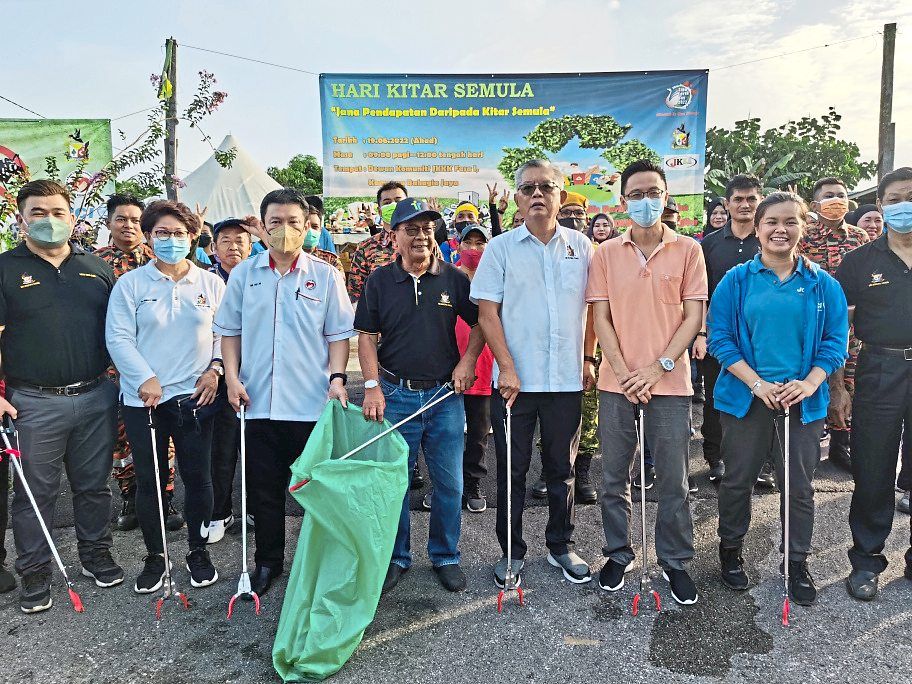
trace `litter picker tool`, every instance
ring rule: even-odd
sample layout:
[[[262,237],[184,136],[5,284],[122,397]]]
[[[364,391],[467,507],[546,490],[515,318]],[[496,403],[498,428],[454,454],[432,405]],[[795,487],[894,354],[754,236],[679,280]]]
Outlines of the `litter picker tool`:
[[[7,414],[3,418],[1,433],[5,448],[4,452],[12,463],[35,514],[43,534],[50,548],[53,557],[66,583],[70,600],[76,612],[84,612],[84,607],[81,599],[75,588],[74,584],[69,577],[50,533],[42,516],[33,494],[27,481],[20,461],[21,455],[19,444],[18,433],[11,417]],[[10,434],[15,440],[16,446],[14,449],[10,441]]]
[[[783,468],[784,472],[783,483],[783,497],[784,501],[783,524],[783,587],[784,597],[782,611],[782,626],[789,626],[790,605],[789,594],[789,560],[790,538],[790,408],[785,405],[784,410]]]
[[[257,593],[252,590],[251,584],[248,572],[247,547],[247,501],[246,478],[246,438],[245,405],[240,404],[240,451],[241,473],[241,513],[242,535],[242,568],[237,587],[237,591],[231,598],[228,605],[227,618],[231,618],[236,600],[240,597],[249,597],[253,600],[255,608],[255,614],[259,615],[261,610],[260,599]]]
[[[346,453],[337,460],[345,460],[391,433],[406,423],[422,414],[437,404],[443,401],[455,393],[455,391],[449,382],[441,387],[450,390],[438,398],[436,395],[426,404],[419,408],[416,412],[405,418],[358,446]],[[298,490],[309,482],[309,479],[305,479],[289,487],[289,491],[293,492]]]
[[[648,568],[649,541],[647,537],[646,502],[646,490],[645,483],[641,481],[640,492],[642,559],[640,584],[639,591],[635,594],[632,604],[632,615],[637,616],[641,599],[651,593],[654,600],[656,612],[661,610],[661,601],[659,593],[652,586]],[[640,477],[643,478],[645,473],[645,412],[642,402],[638,406],[638,421],[635,422],[638,438]]]
[[[149,425],[152,448],[152,456],[155,467],[155,488],[159,513],[159,519],[165,567],[164,592],[161,598],[157,600],[155,607],[155,620],[160,620],[161,613],[164,602],[175,596],[180,600],[185,609],[189,609],[190,605],[186,595],[177,589],[173,580],[171,572],[171,566],[166,535],[165,513],[161,491],[161,468],[158,456],[156,435],[156,431],[153,418],[153,408],[149,407]]]
[[[505,429],[506,437],[506,498],[507,544],[506,554],[507,564],[503,587],[498,594],[497,603],[498,613],[502,612],[504,600],[510,592],[516,591],[520,607],[524,605],[524,594],[512,569],[512,446],[512,423],[511,408],[509,403],[506,407]]]

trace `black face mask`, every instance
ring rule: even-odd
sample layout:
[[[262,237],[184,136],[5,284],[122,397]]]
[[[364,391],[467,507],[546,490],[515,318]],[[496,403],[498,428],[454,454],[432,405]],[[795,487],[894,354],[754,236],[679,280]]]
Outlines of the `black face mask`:
[[[584,219],[580,218],[566,217],[568,218],[559,218],[558,223],[563,227],[581,232],[585,232],[589,223]]]
[[[474,225],[477,223],[474,221],[459,221],[452,224],[456,231],[457,236],[461,236],[461,234],[465,227],[470,225]]]
[[[201,233],[198,239],[198,246],[204,249],[208,247],[212,242],[212,236],[207,233]]]
[[[675,231],[677,230],[677,222],[670,221],[666,220],[661,222],[664,224],[672,230]]]

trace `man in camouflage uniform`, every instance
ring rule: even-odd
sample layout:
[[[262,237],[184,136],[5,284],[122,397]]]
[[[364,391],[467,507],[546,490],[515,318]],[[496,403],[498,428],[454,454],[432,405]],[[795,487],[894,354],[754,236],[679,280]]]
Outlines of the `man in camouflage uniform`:
[[[821,217],[817,226],[808,228],[800,244],[799,251],[832,276],[847,253],[868,242],[870,238],[866,231],[849,224],[844,220],[848,209],[848,193],[845,183],[838,178],[828,177],[817,181],[814,186],[811,208]],[[829,460],[846,471],[851,471],[850,436],[850,425],[843,427],[835,425],[828,418],[826,424],[830,435]],[[854,392],[855,369],[861,344],[850,329],[849,344],[849,358],[844,369],[844,385],[851,396]]]
[[[112,267],[115,278],[146,264],[154,257],[152,249],[144,243],[139,221],[145,205],[142,201],[129,194],[114,194],[107,201],[107,225],[111,234],[111,244],[94,252]],[[138,524],[135,512],[135,479],[131,447],[127,440],[123,422],[118,420],[118,431],[113,454],[113,473],[121,492],[123,503],[116,527],[120,531],[134,530]],[[169,461],[170,469],[167,487],[169,498],[168,529],[179,529],[183,524],[183,518],[174,508],[171,502],[174,488],[174,456],[173,445],[169,445]],[[116,382],[117,374],[112,365],[108,372]]]

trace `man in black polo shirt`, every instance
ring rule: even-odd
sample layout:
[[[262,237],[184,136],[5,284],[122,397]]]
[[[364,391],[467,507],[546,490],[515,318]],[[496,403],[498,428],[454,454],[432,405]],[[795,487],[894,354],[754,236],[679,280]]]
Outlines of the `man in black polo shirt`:
[[[871,600],[877,595],[878,575],[886,569],[887,563],[883,550],[893,522],[894,508],[893,488],[903,424],[912,425],[912,168],[904,167],[885,175],[879,183],[877,205],[883,212],[887,234],[846,254],[836,273],[848,301],[850,323],[854,321],[856,337],[863,343],[856,370],[854,398],[850,398],[844,387],[841,369],[830,383],[832,395],[830,414],[837,425],[845,425],[851,404],[852,428],[851,437],[852,471],[855,484],[849,515],[853,544],[848,554],[852,567],[847,583],[848,594],[860,600]],[[912,580],[912,538],[910,534],[910,548],[905,555],[905,577]]]
[[[114,281],[113,269],[101,259],[68,242],[75,223],[67,190],[53,181],[39,180],[24,185],[17,198],[19,228],[26,233],[25,242],[0,256],[0,351],[7,389],[5,399],[0,399],[0,416],[8,413],[16,419],[24,471],[44,520],[51,529],[62,471],[65,466],[72,491],[76,534],[82,573],[103,588],[123,582],[123,571],[112,559],[110,524],[111,493],[108,484],[112,466],[111,455],[115,439],[117,389],[105,372],[110,362],[105,346],[104,329],[107,303]],[[23,579],[19,607],[28,614],[51,607],[51,554],[34,512],[17,477],[11,513],[17,556],[16,569]]]
[[[427,552],[442,585],[449,591],[462,591],[467,583],[460,566],[458,543],[461,529],[462,465],[465,414],[461,393],[473,386],[475,365],[484,343],[477,324],[478,308],[469,301],[470,281],[464,273],[433,256],[435,221],[441,217],[423,201],[407,199],[398,202],[391,221],[393,242],[398,254],[394,262],[375,270],[367,280],[355,317],[354,327],[359,333],[359,359],[365,383],[364,416],[370,420],[398,422],[448,392],[450,382],[456,393],[398,429],[409,445],[409,471],[411,475],[421,447],[434,488]],[[382,589],[392,589],[411,565],[409,499],[405,497],[391,563]],[[460,359],[455,332],[457,315],[472,328],[465,356]]]
[[[715,289],[726,273],[736,265],[749,261],[761,250],[755,232],[754,218],[757,206],[762,197],[762,185],[756,176],[741,174],[733,177],[727,184],[724,205],[732,218],[723,228],[706,235],[701,244],[706,265],[708,278],[708,291],[710,300]],[[694,344],[694,357],[700,360],[704,379],[706,400],[704,404],[702,429],[704,457],[710,467],[709,476],[710,482],[718,482],[724,472],[724,465],[721,461],[721,445],[722,431],[719,414],[714,405],[713,390],[721,369],[717,360],[706,352],[706,323],[705,316],[709,306],[709,301],[704,310],[704,324]]]

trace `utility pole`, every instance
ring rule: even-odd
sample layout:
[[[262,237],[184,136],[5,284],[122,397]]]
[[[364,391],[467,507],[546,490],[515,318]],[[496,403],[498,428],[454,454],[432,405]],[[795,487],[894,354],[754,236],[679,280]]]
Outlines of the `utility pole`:
[[[178,197],[177,187],[174,180],[176,176],[176,156],[177,148],[176,127],[178,122],[177,113],[177,41],[172,37],[166,40],[166,55],[171,56],[167,65],[167,75],[171,85],[171,91],[166,103],[165,138],[165,158],[164,167],[166,183],[166,193],[169,200],[177,201]]]
[[[895,123],[891,122],[892,116],[893,84],[895,44],[897,23],[884,24],[883,41],[883,54],[879,122],[878,155],[878,182],[894,168],[895,137],[896,133]]]

